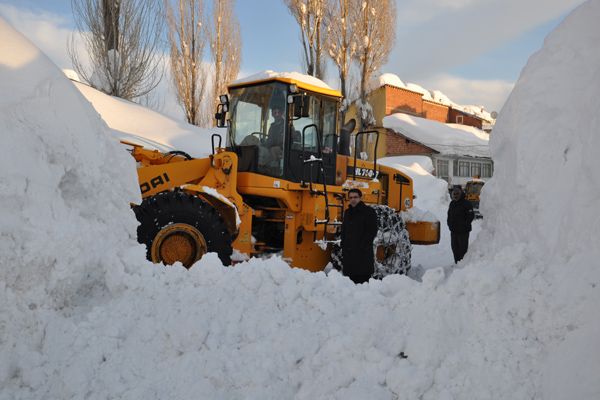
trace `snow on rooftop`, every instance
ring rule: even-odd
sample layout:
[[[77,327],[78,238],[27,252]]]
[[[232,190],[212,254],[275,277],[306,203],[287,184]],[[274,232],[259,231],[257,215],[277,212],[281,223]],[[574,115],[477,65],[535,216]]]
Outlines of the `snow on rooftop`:
[[[429,92],[421,86],[415,83],[412,83],[410,82],[406,84],[406,88],[411,91],[419,93],[423,95],[428,94]]]
[[[224,139],[225,133],[224,129],[215,128],[209,129],[202,128],[180,121],[171,118],[165,115],[129,101],[107,95],[83,83],[73,82],[76,87],[92,105],[111,129],[114,136],[121,140],[125,140],[151,149],[155,149],[164,152],[176,150],[184,151],[193,157],[204,157],[212,153],[211,140],[212,134],[220,134]]]
[[[404,82],[396,75],[392,73],[383,73],[377,77],[372,80],[371,85],[372,88],[375,89],[380,87],[386,85],[402,88],[406,88]]]
[[[305,83],[310,85],[327,89],[335,90],[321,80],[312,76],[307,75],[296,72],[278,72],[270,70],[265,70],[255,74],[239,79],[231,83],[230,85],[236,85],[245,83],[270,79],[275,78],[284,78],[293,79],[297,81]]]
[[[489,121],[493,120],[490,114],[483,109],[483,106],[476,106],[470,105],[466,106],[460,105],[454,102],[442,92],[438,90],[430,91],[415,83],[410,82],[408,83],[403,83],[397,75],[390,73],[385,73],[371,80],[370,89],[374,90],[380,87],[387,85],[400,88],[404,88],[421,94],[423,99],[445,105],[461,111]]]
[[[384,117],[383,122],[384,127],[391,129],[413,140],[423,144],[443,154],[468,156],[477,157],[490,157],[489,146],[489,135],[486,133],[474,127],[457,124],[446,124],[431,120],[412,116],[401,113],[397,113]]]
[[[435,102],[449,106],[455,105],[455,103],[447,96],[442,92],[438,90],[434,90],[430,93],[432,93],[432,97]]]

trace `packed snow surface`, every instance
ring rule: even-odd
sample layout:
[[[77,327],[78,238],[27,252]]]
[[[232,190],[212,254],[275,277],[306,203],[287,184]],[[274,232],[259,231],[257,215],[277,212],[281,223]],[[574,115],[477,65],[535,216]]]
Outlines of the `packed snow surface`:
[[[266,80],[276,78],[286,78],[291,79],[308,84],[314,86],[323,88],[333,90],[331,87],[321,80],[312,76],[307,75],[296,72],[278,72],[270,70],[266,70],[257,73],[237,80],[231,83],[231,85],[237,85],[245,83]]]
[[[401,113],[397,113],[384,117],[383,122],[384,127],[388,128],[443,154],[460,155],[479,157],[490,157],[489,142],[489,134],[477,128],[459,124],[447,124],[436,121],[413,116]]]
[[[215,254],[208,254],[188,272],[180,266],[166,268],[144,261],[144,249],[135,241],[135,221],[128,204],[139,200],[134,162],[110,134],[106,125],[62,73],[28,41],[0,19],[0,90],[11,95],[0,98],[0,126],[5,152],[0,161],[0,335],[0,399],[190,399],[528,399],[596,399],[600,397],[600,317],[600,248],[599,177],[595,172],[600,126],[598,98],[600,53],[593,50],[600,39],[600,0],[591,1],[576,9],[547,39],[543,48],[530,59],[502,113],[491,142],[497,170],[483,193],[484,228],[464,261],[453,271],[439,267],[425,272],[421,282],[399,275],[357,286],[333,271],[329,276],[290,268],[280,259],[252,259],[233,268],[222,268]]]
[[[223,137],[223,146],[225,133],[223,128],[206,129],[173,119],[165,115],[129,101],[107,95],[83,83],[73,82],[76,87],[92,105],[110,128],[116,138],[163,152],[176,150],[184,151],[193,157],[202,158],[212,153],[211,138],[214,133]]]

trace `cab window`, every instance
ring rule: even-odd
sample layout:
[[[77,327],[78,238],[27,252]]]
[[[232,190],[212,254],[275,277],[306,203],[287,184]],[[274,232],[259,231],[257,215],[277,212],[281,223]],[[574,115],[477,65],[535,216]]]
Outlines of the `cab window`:
[[[232,89],[230,137],[235,147],[243,147],[242,152],[252,158],[256,158],[256,166],[254,167],[257,172],[272,176],[280,177],[283,173],[283,152],[285,140],[287,105],[286,96],[288,87],[284,84],[276,82],[269,84]]]

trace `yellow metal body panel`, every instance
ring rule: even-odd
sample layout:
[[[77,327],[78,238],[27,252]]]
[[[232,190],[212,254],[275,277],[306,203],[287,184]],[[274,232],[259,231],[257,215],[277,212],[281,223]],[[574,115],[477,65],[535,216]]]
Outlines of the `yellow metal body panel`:
[[[415,222],[407,222],[407,229],[409,233],[409,237],[412,244],[421,245],[430,245],[439,243],[440,237],[440,222],[438,221],[433,222],[425,221],[419,221]]]

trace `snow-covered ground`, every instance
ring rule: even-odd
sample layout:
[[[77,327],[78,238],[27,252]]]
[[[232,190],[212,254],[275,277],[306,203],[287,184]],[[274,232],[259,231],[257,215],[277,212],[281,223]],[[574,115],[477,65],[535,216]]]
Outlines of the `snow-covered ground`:
[[[450,273],[442,268],[429,269],[419,282],[401,275],[357,286],[333,271],[329,276],[289,268],[281,259],[253,260],[223,269],[214,253],[206,256],[189,272],[181,267],[162,268],[144,261],[144,250],[135,240],[136,222],[127,204],[139,200],[134,162],[112,136],[110,130],[70,81],[34,46],[0,19],[0,89],[11,96],[0,97],[0,129],[4,151],[0,164],[0,399],[192,399],[600,399],[600,247],[600,184],[595,157],[600,144],[598,51],[600,0],[592,0],[575,10],[547,39],[543,49],[530,58],[496,126],[491,144],[496,166],[494,179],[487,183],[481,204],[486,220],[462,267]]]

